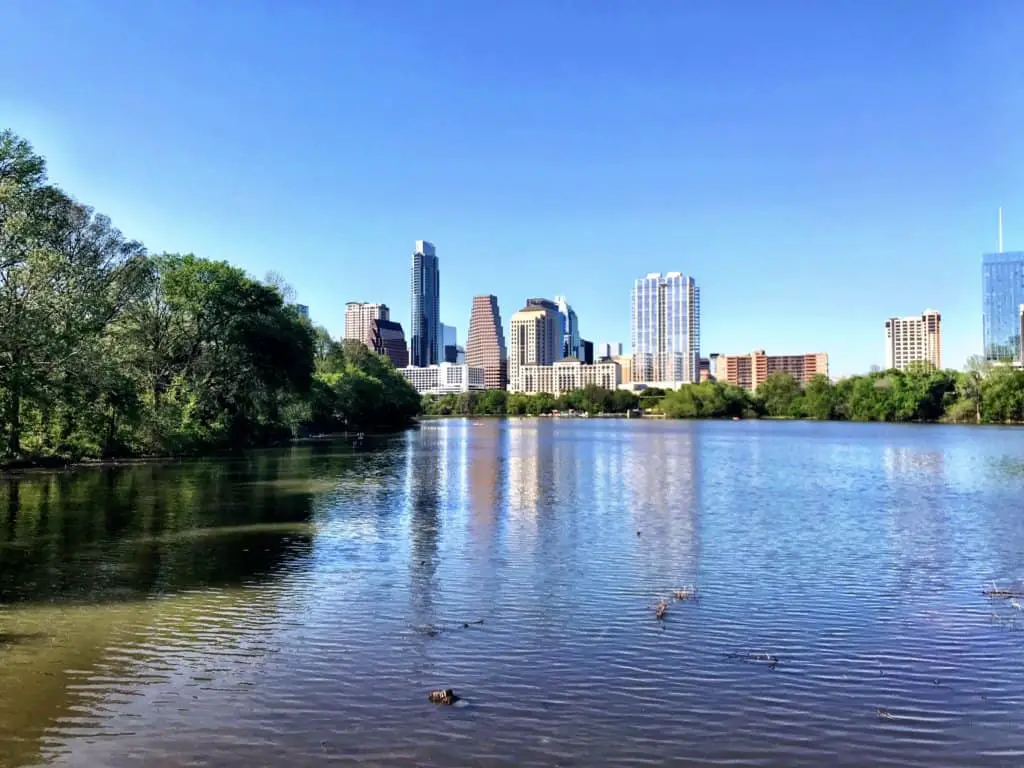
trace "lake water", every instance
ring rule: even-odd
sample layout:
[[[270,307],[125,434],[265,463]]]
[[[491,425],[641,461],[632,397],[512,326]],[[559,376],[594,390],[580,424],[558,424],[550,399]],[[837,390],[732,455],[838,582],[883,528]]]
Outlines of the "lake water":
[[[742,765],[771,766],[1016,766],[1024,764],[1024,617],[1015,602],[982,596],[992,582],[1009,588],[1024,575],[1024,432],[1020,429],[759,422],[549,420],[435,420],[400,436],[372,439],[362,452],[343,444],[312,444],[230,460],[92,470],[0,480],[0,765],[163,766],[477,765],[482,766]],[[464,700],[451,707],[430,704],[427,692],[452,687]],[[697,585],[700,600],[674,601],[674,588]],[[654,618],[658,599],[669,599],[664,621]]]

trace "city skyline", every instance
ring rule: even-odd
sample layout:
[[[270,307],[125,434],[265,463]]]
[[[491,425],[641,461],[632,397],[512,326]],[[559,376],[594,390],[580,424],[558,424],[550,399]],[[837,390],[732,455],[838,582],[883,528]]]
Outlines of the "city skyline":
[[[702,347],[706,350],[829,349],[836,374],[863,372],[884,363],[877,323],[906,307],[937,306],[943,311],[943,362],[954,368],[983,349],[979,254],[997,249],[995,210],[1005,207],[1006,250],[1024,247],[1024,146],[1006,128],[1024,118],[1012,31],[1024,16],[1018,4],[933,4],[924,16],[911,6],[813,4],[696,9],[684,4],[651,12],[625,3],[581,14],[566,6],[484,7],[471,19],[452,8],[386,14],[371,4],[326,6],[306,13],[288,7],[243,17],[212,5],[110,7],[86,2],[65,11],[58,26],[40,4],[17,3],[7,11],[1,64],[18,75],[0,94],[0,115],[49,159],[50,176],[156,252],[181,252],[236,264],[256,276],[280,270],[319,324],[340,337],[344,313],[336,294],[386,303],[411,337],[406,271],[410,235],[443,244],[445,283],[439,313],[462,328],[472,296],[490,291],[511,308],[536,291],[569,296],[588,340],[624,338],[629,321],[628,284],[645,269],[682,269],[698,278],[704,293]],[[165,68],[182,46],[173,30],[182,24],[203,32],[190,38],[188,69]],[[85,89],[65,75],[85,59],[100,87]],[[430,58],[402,41],[426,35],[447,41]],[[398,105],[431,103],[413,126]],[[196,120],[174,125],[151,117],[163,113],[196,115]],[[721,46],[742,39],[738,55],[724,63]],[[779,302],[798,302],[800,313],[778,312]]]

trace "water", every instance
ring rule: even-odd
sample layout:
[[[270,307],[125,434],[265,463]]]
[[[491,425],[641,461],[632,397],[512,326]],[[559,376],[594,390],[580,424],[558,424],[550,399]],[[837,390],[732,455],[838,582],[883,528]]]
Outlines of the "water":
[[[1024,433],[1016,429],[794,423],[438,420],[355,453],[345,444],[306,445],[236,460],[92,470],[0,481],[0,765],[161,766],[477,765],[482,766],[803,765],[998,766],[1024,763],[1024,616],[1007,600],[989,600],[980,593],[993,581],[1008,587],[1024,575]],[[700,601],[672,601],[663,623],[653,616],[656,601],[691,583],[700,587]],[[451,687],[465,699],[451,708],[428,703],[428,690]]]

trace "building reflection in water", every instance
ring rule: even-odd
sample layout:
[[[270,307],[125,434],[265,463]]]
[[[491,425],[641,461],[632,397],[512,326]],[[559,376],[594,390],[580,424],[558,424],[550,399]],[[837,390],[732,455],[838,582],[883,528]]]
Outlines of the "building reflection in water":
[[[679,424],[659,422],[639,425],[629,432],[631,441],[621,476],[631,495],[629,504],[634,525],[642,542],[638,550],[653,583],[660,579],[665,583],[697,583],[700,558],[700,535],[699,524],[700,496],[699,443],[702,425],[689,422]]]
[[[510,432],[508,423],[502,420],[490,419],[472,423],[463,442],[463,455],[466,459],[459,465],[463,470],[463,477],[468,477],[469,533],[471,544],[477,551],[490,550],[494,545],[500,523],[500,516],[507,504],[506,497],[508,477],[509,436]]]

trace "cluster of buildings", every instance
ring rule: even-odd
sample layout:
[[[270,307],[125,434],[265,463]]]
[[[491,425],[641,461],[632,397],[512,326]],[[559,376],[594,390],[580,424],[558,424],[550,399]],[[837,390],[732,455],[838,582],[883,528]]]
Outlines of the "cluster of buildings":
[[[345,338],[357,340],[388,358],[421,393],[442,394],[501,388],[512,392],[561,394],[591,385],[612,389],[677,388],[683,384],[716,379],[754,392],[773,373],[785,372],[802,384],[819,375],[830,375],[827,352],[769,356],[763,349],[740,355],[700,354],[700,290],[694,279],[679,272],[651,273],[635,280],[631,293],[631,353],[625,355],[622,342],[606,342],[595,345],[581,336],[578,316],[565,297],[530,298],[510,318],[507,341],[497,297],[491,294],[473,297],[465,346],[459,346],[456,327],[440,322],[440,263],[433,243],[416,241],[411,266],[411,311],[408,343],[401,323],[392,320],[387,305],[352,301],[345,306]],[[1001,214],[999,252],[983,255],[983,330],[986,359],[1024,365],[1024,252],[1002,252]],[[942,368],[941,315],[928,308],[919,315],[889,318],[884,322],[886,368],[905,369],[919,364]]]

